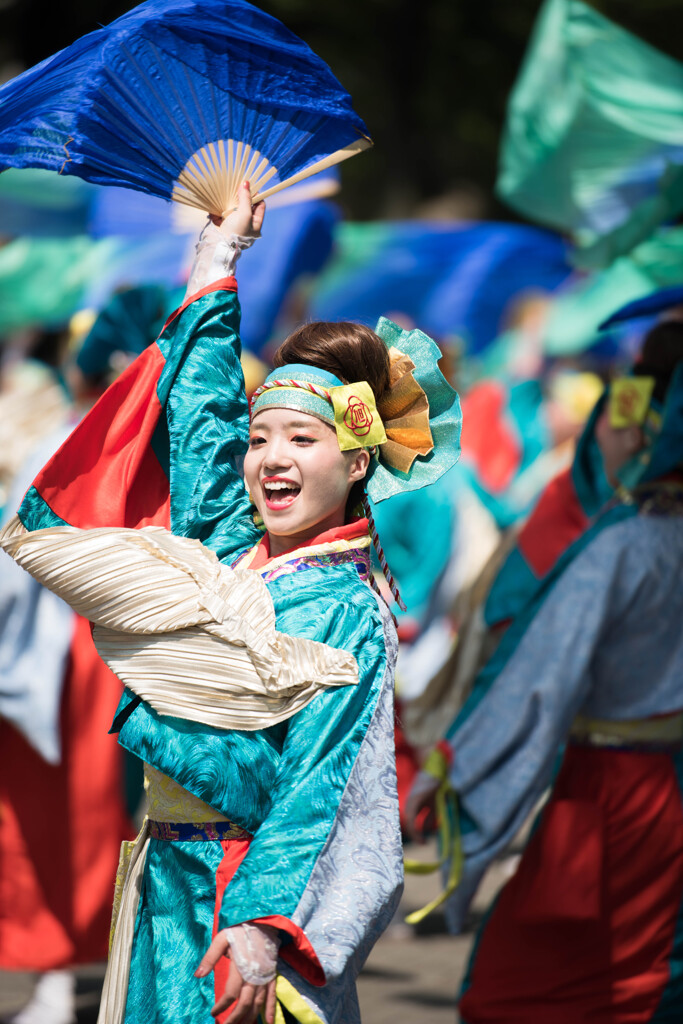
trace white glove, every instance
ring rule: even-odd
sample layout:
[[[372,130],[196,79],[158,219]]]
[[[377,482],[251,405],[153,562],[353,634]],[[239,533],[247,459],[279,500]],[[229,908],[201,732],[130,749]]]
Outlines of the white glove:
[[[243,236],[232,234],[226,237],[216,225],[209,221],[203,230],[196,246],[196,254],[185,295],[186,299],[217,281],[234,274],[236,262],[243,250],[251,246],[257,238],[253,236]]]
[[[266,985],[275,978],[277,971],[277,962],[280,940],[278,930],[268,925],[245,923],[225,929],[223,933],[229,943],[230,955],[243,979],[249,984],[256,986]]]

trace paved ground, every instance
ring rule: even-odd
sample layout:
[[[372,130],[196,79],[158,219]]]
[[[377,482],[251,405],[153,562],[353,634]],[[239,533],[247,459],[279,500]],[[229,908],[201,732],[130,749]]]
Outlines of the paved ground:
[[[496,864],[485,878],[473,906],[466,933],[459,936],[448,935],[443,915],[438,910],[414,928],[402,923],[406,914],[423,906],[439,893],[438,876],[406,876],[406,885],[399,916],[375,947],[359,980],[359,991],[363,1024],[457,1024],[458,1018],[455,1008],[455,997],[468,961],[477,925],[516,861],[506,860]],[[407,855],[421,859],[434,859],[434,849],[412,847]]]
[[[415,929],[402,923],[404,915],[425,904],[438,893],[437,876],[408,876],[400,914],[374,949],[359,980],[359,993],[364,1024],[456,1024],[455,995],[468,958],[473,938],[472,933],[456,937],[447,935],[443,916],[437,912]],[[77,979],[78,1024],[95,1024],[104,965],[97,964],[79,969]],[[30,974],[0,972],[0,1019],[21,1007],[30,996],[33,980]],[[485,881],[472,913],[473,928],[505,875],[505,864],[495,866]],[[422,847],[417,855],[432,858],[435,851]],[[409,856],[416,856],[416,850],[412,848]]]

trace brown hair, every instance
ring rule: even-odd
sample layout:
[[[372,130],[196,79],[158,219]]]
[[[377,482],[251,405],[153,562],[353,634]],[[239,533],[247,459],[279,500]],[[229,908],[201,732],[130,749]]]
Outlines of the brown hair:
[[[646,335],[639,360],[634,368],[634,374],[655,377],[654,397],[661,403],[664,399],[673,373],[679,363],[683,362],[683,323],[679,320],[666,320],[658,323]]]
[[[314,321],[303,325],[290,335],[275,352],[272,365],[278,367],[291,363],[300,363],[315,366],[335,375],[345,383],[368,381],[375,395],[376,401],[380,401],[389,387],[390,380],[388,351],[381,339],[369,327],[353,322]]]

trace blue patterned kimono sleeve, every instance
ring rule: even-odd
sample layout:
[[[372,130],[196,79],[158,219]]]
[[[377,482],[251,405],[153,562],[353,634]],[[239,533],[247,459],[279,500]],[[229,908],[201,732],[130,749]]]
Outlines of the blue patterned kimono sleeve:
[[[359,684],[327,689],[289,721],[269,814],[257,831],[246,857],[225,892],[220,917],[221,927],[276,916],[286,919],[303,932],[323,972],[324,989],[317,989],[297,976],[295,984],[316,1006],[343,1004],[369,950],[394,913],[402,884],[402,860],[393,743],[393,673],[397,637],[391,620],[385,621],[372,591],[355,577],[355,570],[311,570],[283,577],[269,585],[278,615],[277,629],[352,651],[359,665]],[[355,1020],[353,1006],[339,1020]],[[325,1011],[323,1019],[337,1019],[337,1012]]]
[[[235,290],[226,288],[227,279],[211,290],[201,292],[169,322],[157,343],[166,361],[157,385],[157,393],[165,414],[154,436],[155,451],[169,478],[172,533],[199,539],[223,557],[256,542],[261,535],[254,525],[251,505],[242,475],[243,458],[248,444],[249,418],[240,359],[241,349],[239,336],[240,310]]]
[[[641,568],[624,540],[626,524],[617,524],[600,533],[576,558],[554,585],[530,624],[513,655],[485,695],[449,739],[454,755],[450,778],[458,794],[465,861],[464,892],[471,877],[476,877],[514,837],[551,781],[556,758],[570,730],[574,718],[593,690],[596,654],[612,639],[612,628],[627,611],[642,581]]]

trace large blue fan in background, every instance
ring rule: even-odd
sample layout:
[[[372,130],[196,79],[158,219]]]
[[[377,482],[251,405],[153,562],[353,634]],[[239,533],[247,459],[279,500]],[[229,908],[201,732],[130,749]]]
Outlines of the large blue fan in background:
[[[372,326],[380,316],[405,317],[438,339],[459,335],[470,355],[485,349],[505,327],[514,302],[538,291],[552,294],[573,272],[567,261],[566,246],[559,235],[526,225],[498,223],[398,222],[345,223],[336,231],[337,254],[317,284],[310,311],[313,319],[357,319]]]
[[[243,0],[148,0],[109,25],[90,34],[0,88],[0,166],[41,167],[76,175],[95,183],[130,187],[221,215],[235,205],[236,189],[248,178],[254,199],[264,198],[372,145],[364,123],[353,111],[350,98],[323,61],[281,23]]]

